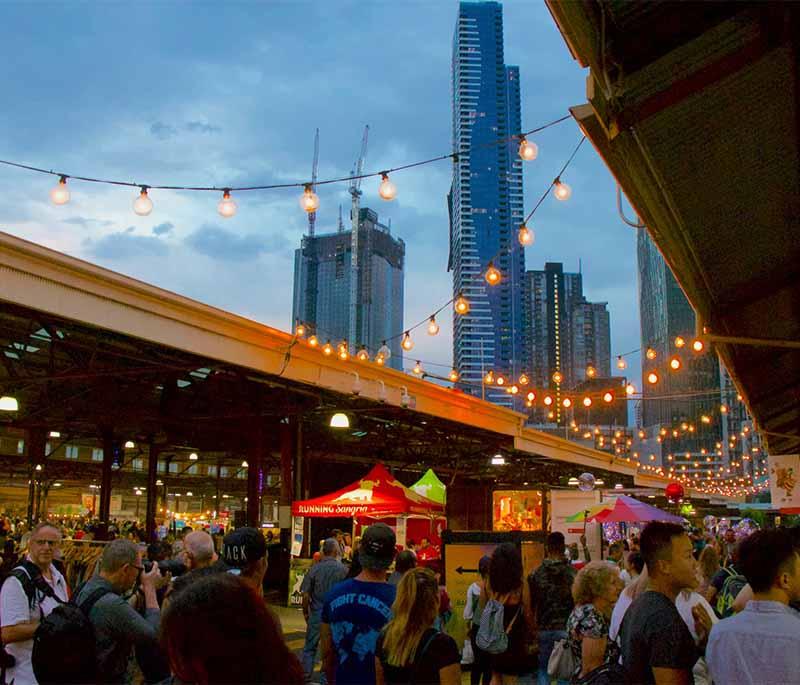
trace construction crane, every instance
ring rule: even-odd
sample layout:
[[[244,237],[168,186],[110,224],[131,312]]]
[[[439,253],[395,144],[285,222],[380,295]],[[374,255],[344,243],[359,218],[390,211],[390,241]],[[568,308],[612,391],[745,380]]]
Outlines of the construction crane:
[[[317,178],[319,155],[319,129],[317,128],[315,133],[314,144],[314,151],[311,186],[312,192],[314,191]],[[315,229],[316,211],[308,213],[308,235],[313,238],[315,234]]]
[[[359,321],[360,306],[359,299],[359,275],[360,271],[359,258],[359,223],[361,187],[361,178],[353,178],[350,185],[349,190],[352,199],[351,216],[352,229],[351,236],[350,306],[349,341],[352,353],[356,353],[356,346],[362,342]],[[368,142],[369,125],[366,125],[363,134],[360,153],[351,176],[359,177],[363,174]]]

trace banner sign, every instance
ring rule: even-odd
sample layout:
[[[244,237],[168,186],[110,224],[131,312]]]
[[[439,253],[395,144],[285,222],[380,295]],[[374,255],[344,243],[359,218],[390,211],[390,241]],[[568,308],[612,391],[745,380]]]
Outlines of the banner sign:
[[[296,557],[300,556],[304,538],[304,517],[299,516],[297,517],[293,517],[292,526],[291,556]]]
[[[800,508],[800,455],[769,455],[769,475],[772,504],[775,508],[782,509]]]

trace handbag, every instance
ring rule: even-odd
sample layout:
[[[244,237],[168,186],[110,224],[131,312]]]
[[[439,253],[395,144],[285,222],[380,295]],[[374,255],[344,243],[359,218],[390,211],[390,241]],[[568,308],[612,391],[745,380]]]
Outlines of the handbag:
[[[470,665],[474,663],[474,653],[472,647],[471,640],[467,637],[464,642],[462,653],[462,657],[461,661],[462,665]]]
[[[572,680],[577,666],[575,658],[570,647],[569,639],[565,638],[555,642],[553,650],[548,660],[547,672],[550,677],[560,680]]]

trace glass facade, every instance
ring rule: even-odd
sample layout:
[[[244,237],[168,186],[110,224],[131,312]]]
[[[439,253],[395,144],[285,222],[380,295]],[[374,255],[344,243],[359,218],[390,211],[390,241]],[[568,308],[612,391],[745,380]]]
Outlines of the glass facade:
[[[379,223],[377,214],[372,209],[362,208],[359,214],[359,287],[357,293],[357,340],[348,342],[354,354],[363,344],[373,356],[385,340],[402,333],[404,324],[404,269],[405,247],[403,241],[392,236],[388,227]],[[299,320],[310,326],[323,344],[328,338],[334,345],[349,337],[350,324],[351,230],[303,238],[301,247],[295,254],[293,313],[293,326]],[[387,341],[392,353],[388,365],[402,371],[402,350],[399,337]]]
[[[479,386],[487,370],[516,377],[525,366],[526,357],[522,323],[522,295],[524,272],[524,250],[515,248],[517,231],[524,218],[522,183],[522,162],[517,154],[518,140],[496,146],[491,142],[521,133],[519,69],[504,64],[502,6],[496,2],[473,3],[461,2],[454,36],[452,61],[453,149],[458,155],[453,171],[453,179],[448,201],[450,213],[450,254],[449,267],[453,272],[453,296],[463,293],[471,303],[470,313],[464,316],[454,315],[454,364],[463,380]],[[482,276],[492,259],[504,278],[498,286],[489,287]],[[503,391],[485,388],[486,399],[511,407],[513,398]],[[466,386],[470,392],[482,392],[474,387]]]

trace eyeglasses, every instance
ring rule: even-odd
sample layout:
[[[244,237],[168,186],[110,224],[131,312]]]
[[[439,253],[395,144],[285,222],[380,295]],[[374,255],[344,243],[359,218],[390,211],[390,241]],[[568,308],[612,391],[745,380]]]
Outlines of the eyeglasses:
[[[33,540],[32,542],[37,545],[42,546],[48,545],[52,547],[56,547],[60,546],[61,542],[60,540],[48,540],[41,539],[37,540]]]

